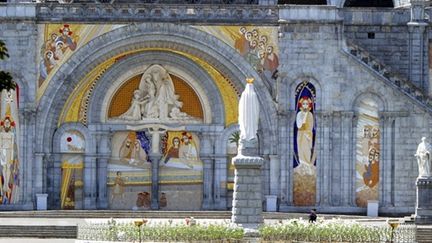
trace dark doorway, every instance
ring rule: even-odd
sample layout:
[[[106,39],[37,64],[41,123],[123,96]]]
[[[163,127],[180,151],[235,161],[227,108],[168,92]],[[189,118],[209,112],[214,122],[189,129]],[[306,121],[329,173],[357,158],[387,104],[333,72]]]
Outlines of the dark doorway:
[[[345,7],[392,7],[393,9],[394,5],[392,0],[346,0],[344,6]]]
[[[327,1],[325,0],[278,0],[278,4],[289,4],[306,5],[327,5]]]

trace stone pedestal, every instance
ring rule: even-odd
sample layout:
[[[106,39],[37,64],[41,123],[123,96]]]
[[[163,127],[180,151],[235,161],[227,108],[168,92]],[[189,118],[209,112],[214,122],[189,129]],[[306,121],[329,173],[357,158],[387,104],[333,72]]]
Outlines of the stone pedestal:
[[[47,200],[48,194],[36,194],[36,206],[37,210],[47,210]]]
[[[275,195],[267,195],[265,196],[266,200],[266,211],[269,212],[276,212],[277,210],[277,196]]]
[[[235,172],[232,217],[232,222],[246,228],[256,228],[263,222],[262,213],[262,201],[261,168],[264,162],[263,158],[255,156],[257,153],[256,143],[250,142],[244,142],[240,141],[239,155],[233,158],[232,162],[235,168]]]
[[[432,224],[432,178],[428,177],[430,178],[417,178],[416,184],[417,188],[417,195],[415,215],[415,223],[418,224]]]
[[[370,217],[378,217],[379,203],[379,201],[375,200],[368,200],[367,203],[367,216]]]

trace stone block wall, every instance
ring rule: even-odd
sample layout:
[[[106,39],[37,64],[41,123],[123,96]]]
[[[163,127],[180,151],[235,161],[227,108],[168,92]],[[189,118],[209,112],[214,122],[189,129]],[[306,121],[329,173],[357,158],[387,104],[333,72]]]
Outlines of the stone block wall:
[[[379,59],[384,58],[390,64],[393,60],[387,57],[386,51],[407,48],[407,43],[401,44],[408,36],[407,27],[389,26],[342,26],[338,23],[309,23],[298,24],[292,23],[281,26],[280,51],[281,66],[279,72],[286,75],[282,81],[279,98],[281,113],[279,122],[279,147],[281,162],[280,196],[282,209],[289,210],[292,203],[292,178],[293,138],[292,129],[295,117],[294,90],[297,84],[304,78],[311,80],[317,89],[316,111],[318,157],[317,162],[318,177],[317,186],[317,200],[319,205],[329,210],[333,207],[339,207],[339,211],[345,208],[352,211],[357,211],[354,198],[355,190],[354,175],[356,146],[355,141],[355,122],[357,102],[367,96],[373,96],[379,101],[380,125],[382,132],[381,146],[379,195],[381,213],[410,213],[414,212],[415,196],[415,179],[417,175],[417,165],[413,155],[422,136],[431,134],[430,114],[414,100],[408,97],[388,83],[382,76],[369,67],[362,65],[352,56],[344,50],[344,34],[353,36],[369,44],[370,53]],[[371,29],[386,43],[400,43],[391,45],[389,49],[378,47],[385,44],[367,40],[367,33]],[[393,61],[397,70],[407,70],[403,61]],[[398,29],[399,33],[391,33],[393,28]],[[361,46],[367,49],[367,44]]]
[[[364,48],[372,55],[390,67],[394,71],[400,73],[404,78],[409,78],[409,41],[408,28],[407,24],[410,19],[409,9],[405,9],[394,11],[385,11],[363,9],[359,10],[352,9],[344,11],[344,34],[347,39],[352,40],[358,45]]]

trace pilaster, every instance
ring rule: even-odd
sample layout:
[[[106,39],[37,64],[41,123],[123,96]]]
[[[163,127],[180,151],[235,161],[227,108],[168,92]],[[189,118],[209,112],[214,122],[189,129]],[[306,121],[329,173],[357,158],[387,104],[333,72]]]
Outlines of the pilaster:
[[[411,20],[407,23],[408,27],[409,35],[409,79],[417,86],[425,90],[430,92],[431,85],[427,82],[427,72],[426,71],[428,67],[427,61],[425,53],[425,49],[427,50],[426,43],[427,35],[425,31],[428,25],[424,10],[427,2],[429,1],[419,0],[411,0]]]

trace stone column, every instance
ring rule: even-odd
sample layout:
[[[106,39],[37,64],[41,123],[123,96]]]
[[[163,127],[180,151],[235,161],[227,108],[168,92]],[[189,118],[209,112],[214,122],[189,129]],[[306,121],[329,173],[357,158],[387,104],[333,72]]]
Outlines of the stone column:
[[[201,148],[200,153],[201,160],[203,161],[203,199],[202,208],[208,210],[213,208],[214,201],[213,198],[213,192],[214,158],[212,158],[213,150],[213,139],[211,135],[207,134],[201,134],[200,139]]]
[[[43,167],[44,153],[35,153],[35,158],[33,170],[34,171],[33,180],[33,198],[35,199],[36,194],[44,193],[43,192],[43,179],[44,181],[43,174]]]
[[[21,142],[21,148],[20,146],[21,154],[21,159],[20,163],[22,164],[21,171],[22,190],[24,207],[31,209],[33,206],[32,190],[33,186],[32,177],[33,179],[33,163],[35,158],[33,153],[35,145],[33,139],[27,139],[33,137],[34,137],[35,129],[36,110],[33,106],[29,108],[25,108],[20,117],[21,125],[21,138],[19,138]]]
[[[318,114],[318,129],[322,129],[317,131],[317,135],[315,145],[317,148],[318,153],[317,162],[316,195],[316,204],[320,206],[329,206],[329,198],[330,194],[329,190],[330,186],[330,164],[334,162],[331,159],[331,148],[332,148],[330,136],[331,130],[331,113],[327,112],[323,112]]]
[[[430,92],[431,87],[426,81],[428,65],[427,60],[427,55],[425,55],[425,49],[427,34],[425,31],[428,25],[424,9],[425,11],[426,1],[424,0],[411,0],[411,19],[408,24],[409,36],[409,79],[417,86],[425,90]]]
[[[246,228],[255,228],[263,222],[262,213],[262,195],[261,168],[264,162],[263,158],[257,156],[257,142],[251,142],[241,141],[240,154],[233,158],[232,162],[235,168],[234,190],[232,214],[232,222]]]
[[[417,196],[415,214],[415,223],[418,224],[432,224],[432,177],[422,178],[424,177],[420,177],[416,179],[417,192]]]
[[[392,168],[395,165],[392,165],[391,152],[392,141],[391,140],[391,126],[393,119],[392,115],[387,113],[381,112],[380,117],[381,140],[380,143],[381,150],[380,161],[381,164],[380,169],[380,178],[379,187],[380,185],[379,191],[381,195],[379,196],[380,200],[380,207],[387,207],[391,206],[392,186]]]
[[[351,206],[352,200],[351,196],[353,193],[353,187],[352,183],[354,182],[352,172],[355,169],[352,157],[353,157],[353,144],[356,142],[353,138],[353,119],[354,113],[347,111],[342,113],[342,134],[341,139],[342,147],[342,151],[341,159],[342,157],[341,178],[341,193],[342,191],[341,200],[341,206]]]
[[[227,182],[226,180],[227,176],[227,160],[226,156],[217,155],[216,154],[215,159],[214,192],[214,209],[221,210],[226,210],[227,206],[227,192],[226,194],[227,188],[226,190]],[[223,184],[222,181],[226,181]]]
[[[149,129],[149,133],[150,132],[152,137],[151,150],[149,157],[151,161],[152,179],[151,177],[152,182],[151,187],[151,209],[154,210],[158,210],[159,208],[159,161],[161,160],[162,156],[159,146],[160,144],[160,135],[166,131],[162,131],[158,129],[160,128],[152,128],[154,129]]]
[[[109,132],[103,132],[98,135],[98,149],[97,154],[98,152],[97,165],[97,209],[108,209],[107,175],[107,168],[109,159],[111,155],[111,149],[110,144],[111,136]]]
[[[273,195],[279,195],[280,169],[280,160],[279,155],[269,155],[270,163],[270,194]]]
[[[84,155],[84,168],[83,172],[84,186],[84,209],[96,209],[96,156],[92,155]]]

